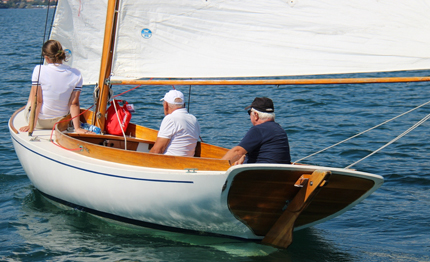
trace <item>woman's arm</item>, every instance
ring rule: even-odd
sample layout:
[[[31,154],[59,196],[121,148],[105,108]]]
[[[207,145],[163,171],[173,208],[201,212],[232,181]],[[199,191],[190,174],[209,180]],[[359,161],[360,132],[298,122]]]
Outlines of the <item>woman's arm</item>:
[[[70,111],[72,118],[73,125],[76,133],[82,134],[87,133],[92,133],[94,134],[95,133],[84,129],[80,127],[80,116],[79,118],[80,112],[80,105],[79,100],[80,92],[82,91],[73,91],[70,98]]]

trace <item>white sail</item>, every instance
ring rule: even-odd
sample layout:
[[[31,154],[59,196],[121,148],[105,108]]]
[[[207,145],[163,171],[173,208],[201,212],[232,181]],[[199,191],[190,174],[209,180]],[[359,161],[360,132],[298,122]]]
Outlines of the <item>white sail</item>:
[[[119,24],[113,74],[117,78],[168,77],[179,78],[200,77],[276,76],[407,70],[430,68],[430,0],[350,0],[346,1],[332,0],[267,0],[263,1],[247,0],[184,0],[180,1],[158,0],[121,0]]]
[[[107,6],[107,0],[77,1],[67,1],[63,0],[58,2],[56,13],[50,38],[60,41],[64,48],[70,50],[71,54],[66,63],[67,64],[80,70],[83,74],[84,84],[93,84],[98,81],[103,43]]]
[[[371,72],[425,69],[430,69],[430,0],[401,0],[267,0],[263,1],[247,0],[184,0],[180,1],[158,0],[121,0],[119,16],[119,26],[112,74],[114,78],[148,78],[157,77],[176,78],[285,76],[361,72]],[[59,0],[51,38],[58,40],[73,53],[68,63],[82,71],[85,84],[94,84],[98,79],[107,4],[107,0],[85,1],[73,1]]]

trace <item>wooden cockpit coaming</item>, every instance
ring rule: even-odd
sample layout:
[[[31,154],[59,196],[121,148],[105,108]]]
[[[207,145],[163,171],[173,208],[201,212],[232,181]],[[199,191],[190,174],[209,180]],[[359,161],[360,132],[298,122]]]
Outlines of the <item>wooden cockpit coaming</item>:
[[[126,139],[122,136],[68,133],[69,121],[59,123],[56,127],[56,140],[60,145],[69,149],[75,149],[77,153],[90,157],[102,160],[124,164],[154,168],[175,169],[183,170],[186,169],[196,169],[202,171],[225,171],[230,168],[230,164],[228,160],[221,160],[222,156],[229,150],[224,148],[200,142],[198,144],[196,148],[196,153],[194,157],[176,156],[172,156],[149,153],[149,150],[155,142],[157,135],[157,131],[149,128],[130,123],[125,133]],[[81,117],[81,122],[88,122],[91,118],[92,112],[86,111]],[[143,147],[143,151],[136,151]]]

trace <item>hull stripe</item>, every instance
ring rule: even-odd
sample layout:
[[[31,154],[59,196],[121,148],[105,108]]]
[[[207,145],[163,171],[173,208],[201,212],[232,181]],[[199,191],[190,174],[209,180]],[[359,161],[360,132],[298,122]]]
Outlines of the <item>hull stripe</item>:
[[[33,153],[38,155],[49,160],[68,167],[95,174],[112,177],[117,178],[125,179],[142,181],[153,182],[174,183],[181,183],[192,184],[195,182],[191,181],[171,180],[165,180],[149,179],[137,178],[121,176],[111,174],[103,173],[86,169],[70,165],[51,158],[37,152],[27,147],[21,143],[13,136],[11,136],[14,141],[15,141],[24,148],[32,152]]]

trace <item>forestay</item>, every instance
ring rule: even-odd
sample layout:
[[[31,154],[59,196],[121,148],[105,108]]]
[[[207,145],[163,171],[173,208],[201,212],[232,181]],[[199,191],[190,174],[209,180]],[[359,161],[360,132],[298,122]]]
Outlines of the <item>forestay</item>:
[[[147,78],[158,77],[165,78],[246,77],[303,75],[430,69],[430,9],[429,2],[424,0],[401,1],[397,0],[267,0],[263,1],[247,0],[187,0],[179,1],[157,0],[121,0],[117,36],[112,75],[116,78]],[[83,70],[85,81],[93,82],[99,69],[99,60],[94,57],[100,54],[104,21],[106,2],[99,0],[90,5],[84,1],[74,1],[66,5],[60,1],[59,9],[66,13],[68,8],[72,9],[66,20],[57,14],[56,25],[52,38],[58,38],[67,47],[71,47],[74,56],[71,60],[72,65]],[[60,23],[67,22],[64,26],[69,36],[64,37]]]

